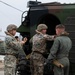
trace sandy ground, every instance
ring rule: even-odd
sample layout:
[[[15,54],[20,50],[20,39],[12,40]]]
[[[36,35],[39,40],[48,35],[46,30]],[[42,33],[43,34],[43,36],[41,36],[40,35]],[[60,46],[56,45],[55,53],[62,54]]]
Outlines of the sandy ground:
[[[0,61],[0,75],[4,75],[4,63]]]
[[[4,63],[0,61],[0,70],[3,70],[4,68]]]

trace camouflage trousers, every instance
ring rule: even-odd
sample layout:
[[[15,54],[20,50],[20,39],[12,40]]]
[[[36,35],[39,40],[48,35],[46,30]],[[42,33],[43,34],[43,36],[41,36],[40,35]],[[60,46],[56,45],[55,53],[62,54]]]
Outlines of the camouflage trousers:
[[[4,75],[15,75],[16,65],[16,57],[11,55],[6,55],[4,59]]]
[[[41,54],[33,53],[32,52],[30,59],[30,63],[31,71],[31,75],[43,75],[44,65],[44,58]]]

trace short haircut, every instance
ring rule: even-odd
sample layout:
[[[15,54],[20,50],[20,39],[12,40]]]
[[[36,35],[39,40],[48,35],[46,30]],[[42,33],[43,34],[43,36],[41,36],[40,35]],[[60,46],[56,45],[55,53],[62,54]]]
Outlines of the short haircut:
[[[62,24],[60,24],[56,26],[56,30],[57,28],[61,29],[65,29],[65,26]]]

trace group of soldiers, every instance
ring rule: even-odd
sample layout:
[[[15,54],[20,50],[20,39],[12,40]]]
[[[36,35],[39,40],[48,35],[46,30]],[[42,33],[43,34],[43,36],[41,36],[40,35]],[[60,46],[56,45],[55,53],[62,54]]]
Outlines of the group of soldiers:
[[[71,50],[72,44],[71,39],[68,37],[69,33],[65,31],[65,26],[61,24],[57,25],[55,29],[56,31],[56,35],[50,35],[46,34],[47,30],[48,27],[44,24],[40,24],[37,26],[36,33],[32,38],[32,40],[30,40],[32,43],[32,51],[31,58],[32,72],[31,70],[32,75],[43,75],[44,68],[44,64],[45,65],[49,63],[53,63],[54,65],[54,70],[53,68],[54,74],[55,75],[69,75],[69,59],[68,59],[70,48]],[[50,50],[50,54],[49,54],[47,59],[45,60],[43,56],[43,55],[46,51],[46,42],[47,40],[50,41],[54,40],[54,42]]]
[[[72,46],[72,43],[69,37],[67,36],[70,34],[65,31],[65,26],[61,24],[56,26],[55,31],[56,29],[56,35],[50,35],[46,34],[48,28],[47,25],[43,24],[39,24],[36,29],[35,32],[37,33],[30,39],[29,43],[30,42],[32,46],[32,51],[30,57],[30,67],[31,75],[43,75],[44,68],[44,64],[45,65],[49,63],[52,63],[54,65],[53,69],[54,75],[69,75],[69,62],[68,55],[69,57],[69,52]],[[6,30],[8,30],[4,33],[6,34],[5,41],[6,45],[5,54],[6,54],[4,60],[4,66],[5,64],[4,71],[4,75],[15,75],[16,63],[17,63],[16,56],[18,53],[21,60],[22,58],[23,60],[26,59],[26,55],[24,51],[23,50],[22,46],[27,42],[27,38],[26,37],[21,41],[17,41],[14,36],[15,36],[17,28],[17,26],[13,24],[9,25],[8,25]],[[46,48],[46,43],[47,39],[48,41],[52,41],[53,40],[54,42],[50,50],[50,54],[49,54],[47,59],[45,58],[44,58],[43,54],[47,51]]]

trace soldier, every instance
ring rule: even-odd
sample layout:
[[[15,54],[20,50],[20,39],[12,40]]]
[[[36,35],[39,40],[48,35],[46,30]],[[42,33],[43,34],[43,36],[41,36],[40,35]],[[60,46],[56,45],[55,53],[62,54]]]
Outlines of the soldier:
[[[44,59],[43,55],[46,51],[46,40],[52,41],[53,39],[54,41],[54,35],[52,36],[46,34],[47,29],[48,27],[44,24],[40,24],[37,26],[36,33],[30,40],[31,43],[32,41],[32,51],[30,59],[31,67],[31,74],[34,75],[43,75],[44,63]]]
[[[17,26],[13,24],[11,24],[7,26],[7,31],[5,32],[6,34],[5,41],[6,45],[5,54],[6,54],[4,60],[4,66],[5,64],[4,71],[4,75],[15,75],[16,63],[16,57],[15,56],[17,55],[18,51],[23,52],[22,45],[25,44],[26,40],[27,41],[26,37],[23,41],[19,42],[17,42],[14,36],[16,34]]]
[[[56,34],[59,36],[55,38],[52,48],[50,49],[50,53],[46,62],[46,63],[50,62],[54,62],[52,63],[56,62],[53,60],[57,60],[59,63],[58,64],[59,66],[56,66],[55,64],[54,69],[54,75],[69,75],[69,59],[68,59],[70,48],[71,50],[72,44],[71,39],[67,36],[70,34],[65,31],[65,26],[61,24],[59,25],[57,25],[56,28]],[[62,64],[60,65],[59,64],[60,62]]]

